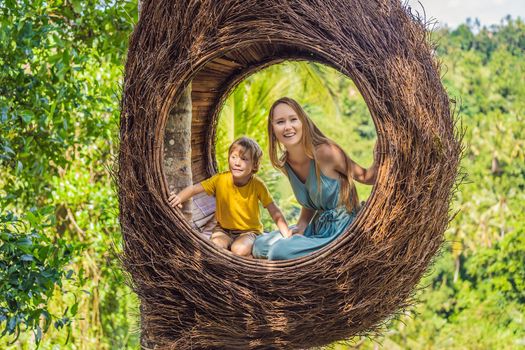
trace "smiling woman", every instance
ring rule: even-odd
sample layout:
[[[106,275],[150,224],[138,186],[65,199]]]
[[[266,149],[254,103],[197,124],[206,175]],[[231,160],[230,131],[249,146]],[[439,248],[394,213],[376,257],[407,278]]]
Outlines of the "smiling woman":
[[[336,239],[351,224],[360,208],[357,192],[354,185],[354,179],[367,184],[374,184],[377,176],[377,165],[375,161],[369,169],[364,169],[351,160],[341,147],[322,133],[295,100],[286,97],[275,101],[270,110],[268,121],[268,130],[270,149],[270,158],[273,165],[287,175],[296,197],[301,206],[301,213],[293,236],[284,236],[278,231],[257,238],[254,244],[254,256],[267,258],[271,260],[285,260],[300,257],[316,251],[326,246]],[[277,155],[277,148],[284,149],[281,155]]]
[[[323,345],[336,340],[376,330],[383,320],[407,304],[407,299],[440,245],[447,222],[450,193],[456,174],[460,145],[455,139],[449,103],[421,23],[396,1],[366,2],[333,0],[315,3],[247,0],[238,2],[174,1],[144,1],[143,12],[130,42],[122,106],[119,180],[120,220],[124,237],[124,265],[132,276],[134,288],[141,301],[143,344],[167,348],[234,349],[301,348]],[[191,164],[194,184],[217,173],[214,143],[219,112],[228,94],[246,77],[256,71],[287,59],[299,59],[319,62],[336,69],[353,80],[367,103],[378,133],[378,165],[377,180],[370,198],[352,223],[328,246],[306,257],[280,262],[245,259],[219,250],[191,227],[180,211],[169,206],[162,154],[165,128],[170,111],[191,85]]]

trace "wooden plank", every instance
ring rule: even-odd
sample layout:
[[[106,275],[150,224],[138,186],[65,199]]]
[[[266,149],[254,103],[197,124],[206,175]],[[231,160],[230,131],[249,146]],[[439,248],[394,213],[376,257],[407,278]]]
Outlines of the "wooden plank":
[[[210,92],[196,91],[192,91],[192,97],[200,98],[204,97],[209,98],[214,98],[218,97],[216,92]]]
[[[214,99],[206,98],[203,99],[192,99],[192,102],[193,106],[206,107],[213,105]]]
[[[236,69],[243,68],[243,65],[238,62],[234,61],[236,60],[227,59],[223,57],[219,57],[214,60],[214,62],[221,64],[225,66],[231,67]]]

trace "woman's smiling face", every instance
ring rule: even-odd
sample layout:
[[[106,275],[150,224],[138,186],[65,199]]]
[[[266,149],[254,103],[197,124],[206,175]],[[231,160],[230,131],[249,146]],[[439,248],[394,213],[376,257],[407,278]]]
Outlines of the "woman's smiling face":
[[[285,103],[281,103],[274,107],[271,123],[272,123],[273,132],[276,138],[283,146],[287,147],[295,145],[301,142],[303,134],[303,124],[294,109]]]

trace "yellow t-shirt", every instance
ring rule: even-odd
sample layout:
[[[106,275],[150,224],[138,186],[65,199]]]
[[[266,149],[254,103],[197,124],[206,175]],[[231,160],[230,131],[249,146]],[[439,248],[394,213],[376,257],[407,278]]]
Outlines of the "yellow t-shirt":
[[[262,232],[263,228],[260,218],[258,202],[262,202],[263,208],[274,202],[264,182],[254,174],[246,185],[240,187],[234,184],[232,175],[230,171],[226,171],[215,175],[212,177],[201,182],[202,186],[208,195],[214,195],[216,198],[216,219],[220,226],[225,229],[238,230],[250,230]]]

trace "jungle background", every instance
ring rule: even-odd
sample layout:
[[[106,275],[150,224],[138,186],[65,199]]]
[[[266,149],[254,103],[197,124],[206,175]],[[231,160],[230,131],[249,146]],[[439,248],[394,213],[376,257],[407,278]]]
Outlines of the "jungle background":
[[[0,0],[0,349],[138,349],[138,301],[126,283],[127,278],[116,258],[121,248],[117,193],[113,176],[118,149],[119,103],[128,38],[138,17],[136,1],[62,0]],[[498,25],[485,26],[473,19],[455,28],[434,28],[430,36],[437,46],[435,53],[442,65],[443,82],[460,115],[459,131],[464,133],[463,182],[457,190],[450,211],[455,215],[446,232],[446,243],[416,294],[420,303],[387,322],[381,337],[356,339],[331,345],[334,349],[525,349],[525,21],[508,16]],[[299,100],[321,129],[343,146],[353,159],[364,166],[370,166],[376,131],[366,105],[353,83],[332,69],[307,62],[290,62],[273,66],[248,78],[232,93],[223,110],[218,131],[217,150],[219,165],[224,168],[227,145],[238,135],[246,134],[257,139],[265,150],[267,144],[265,130],[267,111],[273,100],[286,94]],[[266,155],[260,174],[292,223],[299,210],[287,185],[270,165]],[[365,200],[372,188],[359,185],[360,199]],[[264,217],[265,229],[272,229],[271,221]]]

